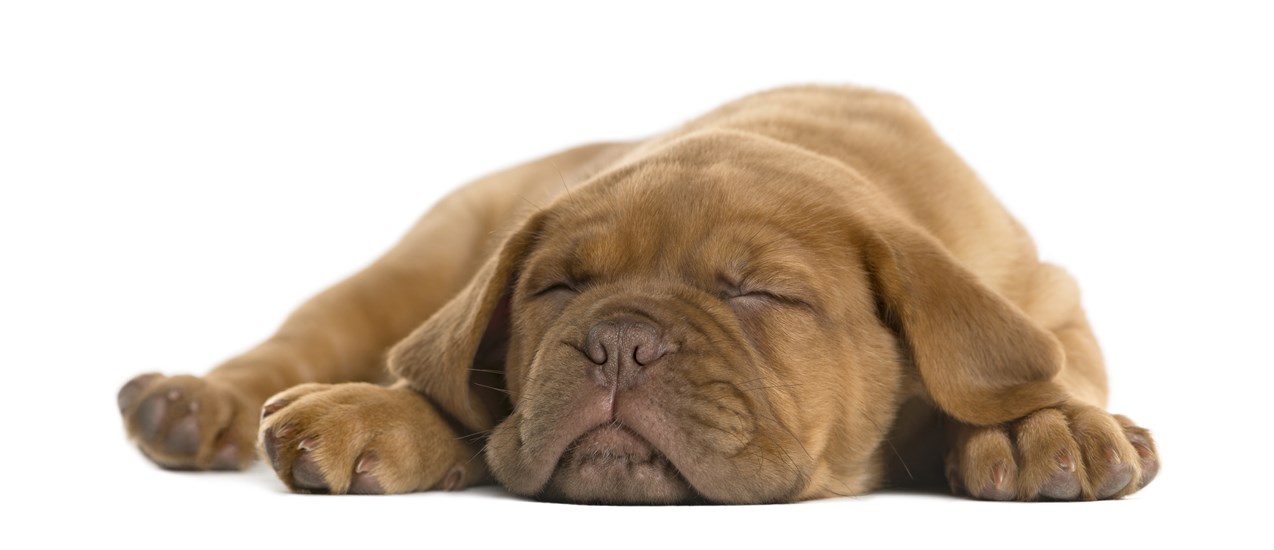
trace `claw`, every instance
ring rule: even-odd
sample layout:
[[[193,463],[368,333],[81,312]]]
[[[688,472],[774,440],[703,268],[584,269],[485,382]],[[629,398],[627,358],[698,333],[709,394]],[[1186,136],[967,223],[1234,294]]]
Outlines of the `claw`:
[[[1076,466],[1072,457],[1068,451],[1063,450],[1059,452],[1058,462],[1061,470],[1067,472],[1076,472]]]
[[[362,474],[370,472],[378,463],[378,454],[374,449],[363,454],[358,461],[355,470],[356,474]]]
[[[278,411],[287,406],[290,402],[282,399],[265,404],[262,409],[260,418],[263,420]]]

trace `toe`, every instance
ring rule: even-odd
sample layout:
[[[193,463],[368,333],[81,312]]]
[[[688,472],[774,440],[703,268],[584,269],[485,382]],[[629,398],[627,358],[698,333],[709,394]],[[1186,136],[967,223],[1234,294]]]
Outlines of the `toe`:
[[[1118,450],[1112,447],[1106,449],[1102,459],[1104,463],[1104,473],[1096,490],[1097,499],[1108,499],[1120,493],[1131,481],[1135,472],[1132,464],[1122,459]]]
[[[130,409],[137,401],[148,387],[157,380],[164,377],[160,374],[156,373],[149,373],[135,377],[124,385],[119,391],[117,395],[117,402],[120,412],[123,413]]]
[[[1014,428],[1015,440],[1023,466],[1020,479],[1021,497],[1025,499],[1042,498],[1060,500],[1071,500],[1079,498],[1082,489],[1079,447],[1073,438],[1065,415],[1055,409],[1046,409],[1037,412],[1018,422]]]
[[[323,392],[330,388],[330,384],[308,383],[294,386],[267,399],[260,412],[260,419],[263,420],[273,415],[284,408],[296,402],[307,395]]]
[[[292,475],[294,487],[300,490],[310,492],[329,492],[329,487],[319,465],[310,449],[303,447],[292,465]]]
[[[294,428],[292,424],[284,424],[284,425],[264,430],[261,439],[261,446],[274,469],[279,470],[281,466],[279,448],[291,434]]]
[[[240,468],[239,451],[238,445],[233,443],[229,443],[220,447],[211,460],[209,468],[213,470],[236,470]]]
[[[1128,417],[1121,415],[1114,415],[1115,419],[1123,429],[1126,437],[1136,453],[1140,468],[1140,475],[1137,481],[1136,489],[1140,490],[1154,480],[1160,468],[1159,459],[1155,443],[1149,431],[1137,425]]]
[[[958,467],[964,488],[975,498],[989,500],[1010,500],[1016,497],[1017,469],[1013,454],[1013,447],[1004,429],[999,427],[973,428],[966,434]]]
[[[1002,461],[992,466],[988,476],[976,496],[980,499],[1002,501],[1012,500],[1015,496],[1014,486],[1009,475],[1009,467],[1006,462]]]
[[[373,450],[364,453],[356,463],[355,472],[348,493],[353,494],[384,494],[385,490],[375,475],[374,471],[379,462],[378,454]]]
[[[445,477],[442,483],[442,489],[445,491],[454,491],[464,487],[467,479],[467,473],[464,465],[458,464],[451,469]]]
[[[1039,493],[1042,497],[1058,500],[1073,500],[1079,498],[1082,488],[1076,463],[1069,451],[1062,451],[1058,453],[1056,468],[1039,489]]]
[[[199,449],[201,443],[198,419],[194,413],[187,415],[172,426],[162,444],[164,451],[171,455],[184,456],[194,455]]]
[[[1159,461],[1152,442],[1148,436],[1136,433],[1129,433],[1129,440],[1138,454],[1141,466],[1141,477],[1138,482],[1138,489],[1145,487],[1156,477],[1159,470]]]
[[[1081,449],[1084,477],[1083,499],[1103,499],[1120,497],[1136,475],[1134,464],[1136,452],[1126,438],[1122,428],[1110,414],[1098,408],[1084,406],[1073,409],[1069,414],[1074,437]]]
[[[364,474],[358,474],[354,477],[348,492],[350,494],[362,494],[366,495],[379,494],[384,494],[385,490],[374,475],[369,472]]]
[[[144,441],[155,441],[159,435],[160,430],[163,425],[168,407],[168,400],[165,395],[158,393],[145,398],[138,407],[136,419],[139,432]]]

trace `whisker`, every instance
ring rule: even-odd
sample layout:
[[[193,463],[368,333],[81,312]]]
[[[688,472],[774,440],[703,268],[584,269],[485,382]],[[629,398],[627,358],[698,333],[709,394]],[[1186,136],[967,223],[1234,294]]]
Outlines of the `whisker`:
[[[490,434],[492,432],[489,430],[485,431],[477,432],[455,438],[455,439],[460,440],[467,440],[476,438],[480,437],[484,437]]]
[[[884,440],[900,463],[911,480],[915,480],[914,476],[901,455],[888,437],[888,433],[884,433]],[[882,432],[880,425],[875,420],[870,417],[866,417],[876,428],[878,432]]]
[[[790,466],[791,466],[792,470],[802,482],[802,487],[808,487],[811,481],[806,472],[802,471],[788,452],[781,444],[778,448],[784,455],[787,459]]]
[[[888,438],[886,438],[885,441],[888,445],[893,453],[898,459],[900,463],[911,480],[915,480],[914,476],[906,464],[901,455],[896,448]]]
[[[519,193],[519,197],[538,212],[544,209],[543,206],[533,202],[523,194]]]
[[[765,389],[785,388],[802,386],[804,384],[788,384],[784,385],[761,386],[753,388],[747,388],[739,387],[740,390],[745,391],[753,391]]]
[[[475,382],[470,382],[474,385],[497,391],[504,394],[509,395],[508,391],[503,389],[490,386]]]
[[[481,449],[480,449],[469,458],[465,463],[466,467],[470,462],[472,462],[474,458],[485,453],[487,449],[488,443],[483,445]]]
[[[574,203],[573,195],[571,192],[570,188],[567,184],[561,171],[555,160],[551,161],[558,175],[562,185],[566,192],[571,203]]]
[[[763,415],[758,413],[758,416],[771,421],[789,435],[801,448],[813,463],[814,459],[812,455],[806,448],[801,441],[794,433],[781,422],[774,418]]]

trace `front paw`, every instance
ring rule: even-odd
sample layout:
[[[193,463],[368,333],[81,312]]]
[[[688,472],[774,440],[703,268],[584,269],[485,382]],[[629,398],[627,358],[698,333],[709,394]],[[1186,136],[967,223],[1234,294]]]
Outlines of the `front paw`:
[[[485,467],[476,450],[463,443],[441,417],[423,397],[406,388],[388,388],[362,383],[336,384],[307,384],[295,387],[270,398],[263,407],[259,439],[260,449],[285,485],[295,492],[342,494],[392,494],[434,489],[453,490],[475,483],[485,476]]]
[[[990,500],[1090,500],[1120,498],[1138,491],[1153,480],[1159,470],[1159,460],[1154,442],[1147,430],[1136,425],[1126,417],[1110,414],[1096,407],[1070,404],[1038,411],[1020,420],[1003,425],[980,427],[962,425],[956,428],[954,440],[947,461],[947,477],[954,492]]]
[[[256,428],[256,406],[231,387],[217,384],[195,376],[166,376],[156,373],[137,375],[118,391],[117,402],[129,437],[147,458],[165,468],[184,470],[235,470],[244,468],[254,460],[253,444]]]

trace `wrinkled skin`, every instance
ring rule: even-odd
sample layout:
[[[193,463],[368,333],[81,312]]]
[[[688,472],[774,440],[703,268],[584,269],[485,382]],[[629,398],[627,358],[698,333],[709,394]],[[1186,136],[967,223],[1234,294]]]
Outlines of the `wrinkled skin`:
[[[839,213],[822,206],[800,187],[787,190],[739,189],[734,170],[764,171],[764,166],[718,166],[661,174],[668,182],[661,187],[626,185],[624,179],[600,183],[586,192],[608,195],[614,202],[581,194],[577,205],[567,201],[548,216],[511,299],[516,325],[511,343],[507,377],[515,411],[493,432],[487,454],[495,476],[516,493],[587,502],[778,502],[806,496],[812,477],[827,478],[826,492],[858,493],[869,488],[848,473],[878,470],[873,452],[893,419],[889,403],[870,411],[852,410],[863,391],[897,393],[903,380],[886,329],[874,320],[864,270],[845,244],[846,228],[835,221]],[[636,319],[654,329],[654,345],[669,348],[659,359],[644,365],[623,356],[595,362],[586,351],[590,329],[613,320]],[[858,448],[829,440],[836,431],[875,435]],[[818,461],[831,443],[848,456],[832,469]],[[794,219],[773,219],[784,210]],[[619,212],[605,205],[626,204]]]

